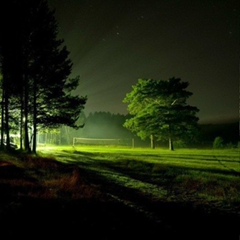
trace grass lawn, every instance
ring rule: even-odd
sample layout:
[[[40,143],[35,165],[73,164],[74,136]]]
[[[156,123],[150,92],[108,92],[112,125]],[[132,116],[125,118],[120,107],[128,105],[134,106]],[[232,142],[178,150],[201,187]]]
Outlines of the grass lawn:
[[[193,230],[206,239],[216,239],[224,234],[228,234],[227,240],[238,239],[240,232],[240,153],[239,149],[222,150],[178,149],[172,152],[165,149],[142,149],[99,147],[77,147],[65,146],[59,147],[49,146],[38,148],[38,156],[30,156],[18,153],[11,155],[4,153],[0,154],[0,189],[1,199],[0,218],[6,237],[31,236],[30,232],[25,230],[26,224],[43,238],[48,231],[49,236],[56,237],[66,236],[72,237],[80,233],[92,238],[97,233],[99,239],[127,239],[127,234],[132,234],[136,237],[147,235],[148,239],[156,239],[156,235],[161,239],[175,239],[182,236],[186,239],[195,239],[196,235],[192,235]]]
[[[80,147],[76,148],[68,147],[51,149],[51,155],[56,157],[61,162],[78,164],[86,169],[94,171],[99,175],[103,176],[107,180],[116,182],[118,184],[137,189],[140,191],[146,191],[151,183],[154,189],[162,189],[162,191],[158,191],[160,197],[174,199],[177,193],[177,199],[182,198],[195,197],[199,200],[206,201],[218,202],[218,205],[222,203],[234,204],[240,202],[240,183],[239,179],[240,173],[240,153],[238,149],[224,150],[214,150],[182,149],[175,151],[171,151],[164,149],[128,149],[100,147]],[[48,156],[47,150],[41,151]],[[157,193],[153,192],[150,194],[156,195]]]

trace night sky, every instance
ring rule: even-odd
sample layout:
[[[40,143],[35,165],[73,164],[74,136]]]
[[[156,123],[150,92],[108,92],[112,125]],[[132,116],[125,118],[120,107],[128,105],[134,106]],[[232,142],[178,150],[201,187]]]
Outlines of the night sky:
[[[188,103],[199,108],[199,114],[200,122],[230,120],[239,118],[239,71],[240,15],[240,1],[224,0],[188,0],[134,0],[49,0],[49,6],[56,10],[55,16],[59,26],[59,38],[63,38],[65,44],[70,52],[70,57],[73,62],[72,77],[80,75],[80,82],[78,92],[81,96],[88,95],[88,100],[84,110],[86,114],[97,111],[104,111],[114,113],[127,114],[127,105],[122,102],[127,93],[132,90],[132,85],[136,84],[139,78],[152,78],[158,80],[166,80],[172,77],[177,77],[190,83],[188,88],[193,94],[189,99]]]

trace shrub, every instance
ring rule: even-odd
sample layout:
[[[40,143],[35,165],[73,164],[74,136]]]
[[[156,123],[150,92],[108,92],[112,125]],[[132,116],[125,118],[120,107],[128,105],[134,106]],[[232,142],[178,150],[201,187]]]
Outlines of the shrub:
[[[224,142],[222,137],[219,136],[215,138],[213,142],[213,148],[216,149],[220,149],[224,147]]]

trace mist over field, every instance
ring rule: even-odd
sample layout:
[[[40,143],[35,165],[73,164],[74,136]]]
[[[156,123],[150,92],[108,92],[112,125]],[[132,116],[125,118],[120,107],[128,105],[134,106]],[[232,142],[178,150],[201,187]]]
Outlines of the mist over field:
[[[116,114],[112,114],[108,112],[96,112],[88,115],[89,116],[82,115],[78,121],[84,126],[77,130],[64,126],[56,132],[48,133],[39,133],[39,143],[50,143],[60,145],[72,145],[73,141],[73,138],[107,139],[119,139],[124,141],[124,145],[132,146],[134,139],[135,147],[150,147],[150,139],[143,140],[135,134],[131,133],[128,129],[122,126],[128,117],[127,115]],[[225,147],[235,147],[238,145],[239,135],[239,124],[236,120],[232,122],[220,123],[205,123],[199,124],[200,130],[196,142],[187,142],[177,141],[175,144],[176,147],[187,147],[212,148],[215,138],[220,137],[222,138]],[[167,147],[168,141],[157,142],[157,147]],[[104,142],[103,142],[98,144],[104,145]]]

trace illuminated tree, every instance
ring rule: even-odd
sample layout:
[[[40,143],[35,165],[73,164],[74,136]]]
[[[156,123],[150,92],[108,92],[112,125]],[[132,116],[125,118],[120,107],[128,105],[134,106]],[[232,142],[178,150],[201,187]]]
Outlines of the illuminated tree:
[[[198,118],[195,114],[199,111],[196,107],[188,105],[186,101],[193,94],[185,89],[189,86],[189,82],[182,82],[180,78],[171,78],[168,80],[139,79],[137,84],[132,87],[132,91],[125,96],[123,102],[128,104],[128,110],[131,117],[125,121],[124,126],[125,127],[136,134],[143,139],[151,138],[151,147],[155,149],[155,141],[160,140],[169,140],[169,149],[174,150],[173,143],[174,141],[180,139],[193,138],[198,127]]]

